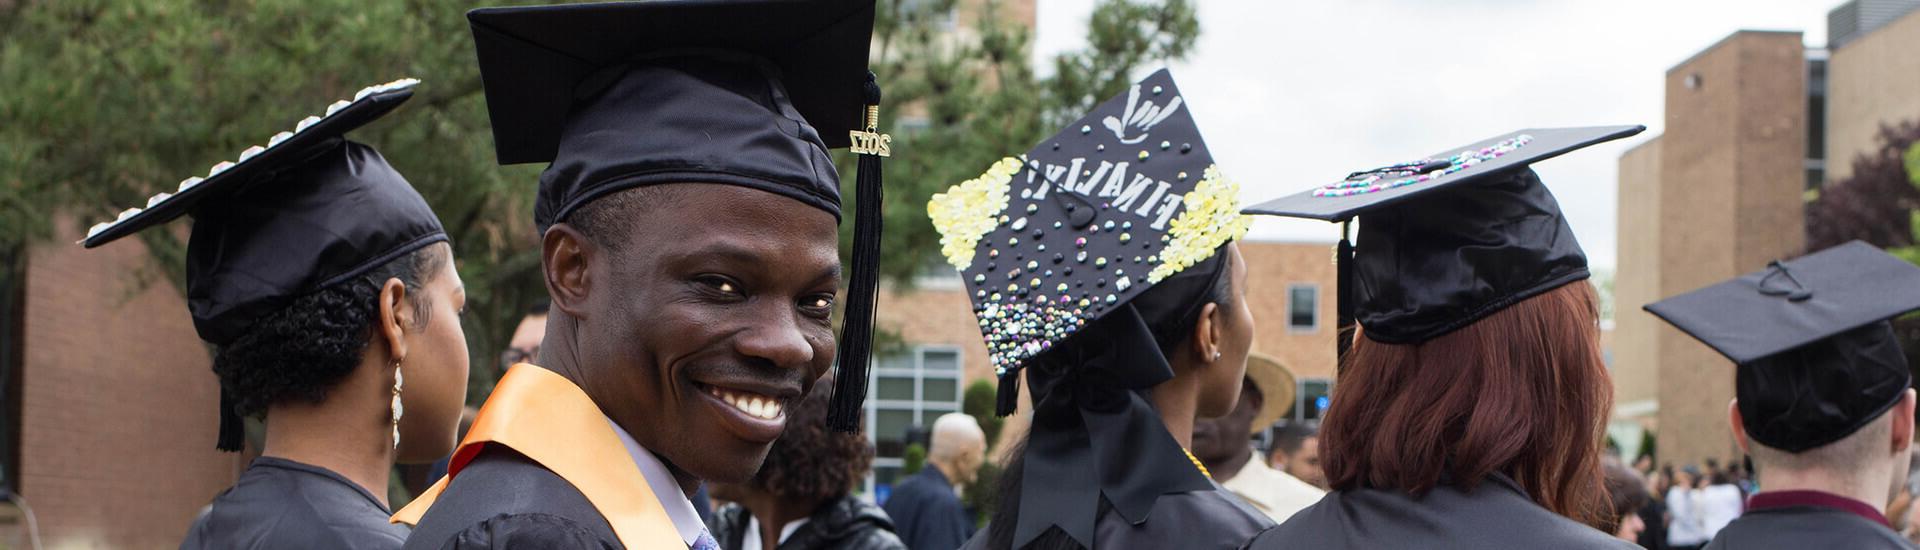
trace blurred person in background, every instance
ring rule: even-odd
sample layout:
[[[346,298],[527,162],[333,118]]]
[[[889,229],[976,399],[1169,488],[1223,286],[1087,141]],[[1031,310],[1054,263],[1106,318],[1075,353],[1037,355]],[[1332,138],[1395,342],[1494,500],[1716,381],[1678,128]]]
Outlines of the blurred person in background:
[[[885,504],[886,513],[894,519],[901,540],[915,550],[948,550],[959,548],[973,532],[974,524],[959,498],[959,490],[973,482],[985,455],[986,445],[985,436],[976,419],[963,413],[949,413],[937,418],[933,426],[925,467],[919,472],[897,483]]]
[[[1665,498],[1669,519],[1667,533],[1667,546],[1674,550],[1695,550],[1705,545],[1711,538],[1706,533],[1702,516],[1703,512],[1698,497],[1701,480],[1701,472],[1697,466],[1689,464],[1676,471]]]
[[[1269,456],[1272,467],[1298,479],[1323,490],[1327,488],[1326,479],[1321,464],[1319,437],[1315,427],[1302,423],[1291,423],[1275,431],[1273,448]]]
[[[786,412],[791,424],[773,446],[760,470],[745,483],[718,483],[711,488],[716,498],[732,502],[716,512],[708,525],[720,550],[904,550],[908,548],[893,532],[894,525],[883,510],[852,495],[851,490],[865,478],[874,456],[863,434],[832,431],[825,424],[829,391],[815,390]],[[831,375],[815,387],[833,387]]]
[[[1196,422],[1192,437],[1192,452],[1209,470],[1220,484],[1275,521],[1283,521],[1324,496],[1324,491],[1285,473],[1269,467],[1260,459],[1249,441],[1255,428],[1269,426],[1291,407],[1296,382],[1290,371],[1271,357],[1256,354],[1250,357],[1238,404],[1231,413],[1221,417],[1202,419]]]
[[[1647,526],[1638,512],[1653,500],[1647,490],[1646,480],[1637,472],[1621,464],[1616,460],[1608,460],[1604,467],[1609,504],[1605,514],[1597,526],[1603,531],[1611,533],[1622,540],[1637,543]]]

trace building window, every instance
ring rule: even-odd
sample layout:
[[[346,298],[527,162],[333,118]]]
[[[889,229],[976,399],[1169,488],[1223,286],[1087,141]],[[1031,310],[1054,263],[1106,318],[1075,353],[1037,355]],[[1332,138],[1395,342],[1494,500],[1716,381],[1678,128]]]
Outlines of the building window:
[[[906,446],[915,442],[926,444],[927,430],[939,416],[960,411],[962,365],[960,348],[952,346],[916,346],[906,350],[877,358],[872,368],[867,406],[867,432],[875,447],[874,467],[865,485],[871,494],[876,487],[883,492],[901,477]]]
[[[1292,409],[1282,417],[1282,421],[1290,421],[1294,423],[1319,420],[1329,404],[1332,380],[1317,378],[1302,378],[1297,381],[1297,389]]]
[[[1318,329],[1318,284],[1290,284],[1288,294],[1288,327],[1291,332],[1312,332]]]

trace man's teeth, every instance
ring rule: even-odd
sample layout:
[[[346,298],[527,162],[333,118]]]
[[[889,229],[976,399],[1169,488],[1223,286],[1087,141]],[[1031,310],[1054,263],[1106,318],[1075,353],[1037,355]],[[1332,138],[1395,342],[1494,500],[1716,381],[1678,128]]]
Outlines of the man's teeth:
[[[709,393],[744,413],[762,419],[770,420],[780,417],[783,411],[782,406],[777,400],[756,394],[745,392],[739,392],[717,388],[709,388]]]

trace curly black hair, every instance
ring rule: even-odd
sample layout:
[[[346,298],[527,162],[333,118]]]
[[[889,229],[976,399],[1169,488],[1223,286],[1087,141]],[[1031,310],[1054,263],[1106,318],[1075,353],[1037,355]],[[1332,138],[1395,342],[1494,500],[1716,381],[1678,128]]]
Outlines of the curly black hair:
[[[862,433],[839,433],[828,428],[825,419],[833,378],[827,377],[818,382],[808,396],[786,408],[787,421],[784,433],[773,445],[760,470],[747,483],[748,487],[785,499],[808,501],[822,501],[846,495],[864,476],[872,462],[873,452]]]
[[[317,404],[325,400],[328,391],[357,368],[370,341],[381,284],[390,279],[399,279],[405,285],[410,305],[420,313],[413,322],[417,329],[426,327],[430,302],[420,286],[443,268],[448,259],[443,246],[428,246],[375,268],[365,274],[296,298],[283,308],[259,319],[234,341],[215,350],[213,369],[223,388],[234,400],[234,412],[244,417],[264,412],[270,405],[293,399]]]

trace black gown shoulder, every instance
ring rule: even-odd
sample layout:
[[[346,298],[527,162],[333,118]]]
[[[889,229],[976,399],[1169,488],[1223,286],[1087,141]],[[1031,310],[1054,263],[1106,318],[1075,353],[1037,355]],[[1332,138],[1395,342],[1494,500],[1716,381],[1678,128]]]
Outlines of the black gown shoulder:
[[[489,445],[460,472],[423,516],[405,547],[409,550],[554,549],[624,549],[610,525],[583,495],[564,479],[522,455],[502,446]]]
[[[1705,547],[1710,550],[1751,550],[1829,548],[1842,548],[1864,550],[1909,550],[1916,548],[1897,533],[1883,525],[1854,514],[1837,509],[1811,506],[1795,506],[1751,511],[1730,523]]]
[[[1416,549],[1459,550],[1552,548],[1574,550],[1628,550],[1640,547],[1552,512],[1529,499],[1516,483],[1496,473],[1469,491],[1443,484],[1418,497],[1394,490],[1361,489],[1337,490],[1255,539],[1248,547],[1258,550]]]
[[[233,487],[222,493],[192,525],[180,547],[184,550],[219,549],[399,549],[408,538],[408,528],[387,522],[390,512],[368,491],[331,470],[279,458],[263,457],[254,460]]]
[[[1216,484],[1214,489],[1161,495],[1148,514],[1146,521],[1135,526],[1104,505],[1095,527],[1094,549],[1145,549],[1204,550],[1241,548],[1258,535],[1275,526],[1269,518]],[[981,529],[963,546],[962,550],[1004,550],[991,547],[991,526]]]

